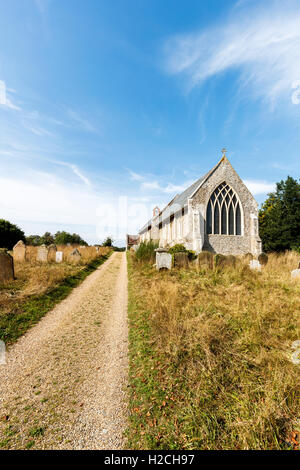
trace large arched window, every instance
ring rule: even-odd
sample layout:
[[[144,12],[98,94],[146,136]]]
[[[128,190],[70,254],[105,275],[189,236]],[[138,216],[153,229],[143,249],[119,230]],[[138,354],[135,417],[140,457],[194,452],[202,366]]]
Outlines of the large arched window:
[[[237,235],[241,235],[242,231],[242,221],[240,204],[235,193],[226,182],[222,182],[215,190],[211,196],[207,206],[206,221],[206,230],[207,234]]]

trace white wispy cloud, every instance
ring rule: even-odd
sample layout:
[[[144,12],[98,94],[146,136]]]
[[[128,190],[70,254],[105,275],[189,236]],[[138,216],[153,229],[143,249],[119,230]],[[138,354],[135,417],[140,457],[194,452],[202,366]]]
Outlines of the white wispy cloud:
[[[266,181],[250,180],[244,180],[244,183],[253,195],[255,195],[266,194],[274,191],[276,187],[275,183],[271,183]]]
[[[79,127],[88,132],[94,133],[98,134],[100,132],[96,128],[91,122],[76,111],[72,109],[67,109],[67,113],[68,115]]]
[[[15,92],[14,91],[7,88],[6,83],[5,81],[1,80],[0,81],[0,106],[4,106],[10,109],[20,111],[21,109],[20,107],[13,103],[9,96],[9,93]]]
[[[75,175],[79,177],[87,186],[90,186],[91,184],[90,180],[85,176],[82,173],[77,166],[71,163],[61,161],[53,160],[51,161],[54,163],[63,166],[65,166],[71,169]]]
[[[300,78],[300,16],[299,3],[292,1],[281,2],[267,1],[252,7],[232,11],[230,16],[219,24],[198,32],[170,37],[165,43],[166,65],[167,71],[174,74],[185,74],[190,88],[202,83],[209,78],[230,70],[236,70],[240,72],[240,87],[249,87],[257,96],[266,98],[273,103],[283,94],[288,92],[292,94],[292,87]]]
[[[178,185],[172,183],[168,183],[165,185],[161,184],[157,181],[145,181],[141,183],[140,188],[142,190],[147,190],[159,192],[167,194],[172,194],[179,193],[185,190],[192,182],[190,181],[186,182],[182,184]]]
[[[127,171],[129,172],[131,180],[136,181],[143,181],[145,179],[144,176],[141,175],[128,169]]]

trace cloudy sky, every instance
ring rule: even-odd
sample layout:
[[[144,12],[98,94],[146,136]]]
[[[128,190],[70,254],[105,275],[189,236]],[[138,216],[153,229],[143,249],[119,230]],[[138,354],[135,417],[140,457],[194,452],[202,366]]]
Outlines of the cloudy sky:
[[[155,205],[161,206],[217,163],[225,145],[231,163],[261,204],[276,183],[288,175],[298,178],[300,167],[300,1],[163,0],[26,0],[0,0],[0,217],[18,224],[28,235],[61,230],[76,232],[91,243],[99,242],[110,233],[121,246],[127,231],[134,233],[146,221]]]

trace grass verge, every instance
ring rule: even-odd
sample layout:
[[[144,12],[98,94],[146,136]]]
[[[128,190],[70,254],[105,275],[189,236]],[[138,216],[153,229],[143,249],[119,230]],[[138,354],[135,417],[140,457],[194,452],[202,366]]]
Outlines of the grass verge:
[[[129,285],[129,338],[130,424],[127,433],[127,447],[135,449],[297,449],[299,444],[299,366],[291,362],[291,344],[300,337],[299,313],[300,309],[300,284],[290,282],[290,271],[295,261],[292,254],[270,256],[269,263],[262,273],[250,271],[242,262],[238,267],[209,270],[192,269],[157,273],[151,266],[134,263],[134,256],[128,255]]]
[[[59,281],[57,286],[41,294],[28,296],[24,300],[20,300],[15,303],[9,312],[0,315],[0,340],[4,341],[6,345],[12,344],[32,326],[37,323],[40,319],[58,303],[67,297],[73,288],[78,286],[84,279],[108,259],[110,253],[93,260],[74,274]]]

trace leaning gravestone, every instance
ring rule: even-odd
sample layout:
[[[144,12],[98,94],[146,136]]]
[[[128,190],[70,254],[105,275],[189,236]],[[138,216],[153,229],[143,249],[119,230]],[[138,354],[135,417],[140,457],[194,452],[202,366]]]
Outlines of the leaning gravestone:
[[[175,267],[183,268],[187,268],[189,264],[188,255],[187,253],[183,252],[178,252],[174,254],[174,263]]]
[[[43,244],[44,245],[39,246],[37,252],[37,261],[46,262],[48,261],[48,250],[47,246]]]
[[[69,262],[75,264],[79,263],[81,260],[81,255],[77,248],[76,250],[75,248],[70,254],[69,257]]]
[[[254,270],[261,271],[261,265],[259,261],[257,260],[251,260],[249,264],[251,270]]]
[[[56,254],[57,250],[56,245],[52,244],[48,247],[48,253],[47,260],[48,262],[55,261],[56,261]]]
[[[266,265],[268,262],[268,255],[266,253],[262,252],[258,257],[258,261],[259,261],[261,265]]]
[[[159,248],[155,250],[156,252],[156,268],[159,272],[160,269],[169,269],[169,271],[172,267],[172,255],[166,251],[168,250],[163,248]]]
[[[63,260],[63,252],[61,251],[57,251],[56,254],[56,259],[55,259],[57,263],[61,263]]]
[[[25,244],[21,239],[13,248],[13,255],[14,261],[23,262],[25,261],[26,257],[26,248]]]
[[[213,262],[214,258],[213,253],[206,251],[202,251],[204,252],[200,252],[198,256],[198,263],[199,267],[207,266],[208,268],[212,269],[213,267]]]
[[[9,282],[14,280],[14,261],[12,256],[7,253],[6,249],[0,249],[0,282],[2,283]]]

